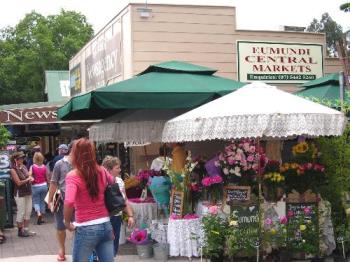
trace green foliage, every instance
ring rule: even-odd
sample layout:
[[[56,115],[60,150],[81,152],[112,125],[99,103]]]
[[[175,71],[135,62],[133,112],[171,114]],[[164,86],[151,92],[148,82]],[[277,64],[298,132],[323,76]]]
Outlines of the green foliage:
[[[332,220],[337,235],[343,235],[344,233],[342,227],[347,221],[344,209],[342,203],[342,196],[345,191],[350,191],[350,125],[348,125],[343,135],[338,137],[334,137],[330,138],[324,137],[317,139],[318,147],[322,153],[320,157],[320,161],[326,168],[325,173],[327,178],[328,184],[320,188],[320,192],[323,198],[327,199],[332,204]]]
[[[224,247],[226,238],[227,230],[227,220],[217,215],[208,215],[203,217],[202,221],[204,229],[205,237],[205,244],[203,248],[203,252],[205,256],[210,257],[219,257],[224,251]]]
[[[0,147],[2,147],[6,145],[11,136],[10,132],[0,123]]]
[[[350,2],[347,2],[345,3],[340,6],[340,10],[346,12],[350,12]]]
[[[15,27],[9,27],[0,29],[0,90],[2,94],[0,97],[0,104],[6,104],[26,102],[44,101],[44,70],[67,70],[69,60],[93,35],[93,30],[91,25],[87,23],[85,16],[79,13],[72,11],[66,11],[62,9],[60,14],[46,17],[33,11],[25,16]]]
[[[324,33],[326,34],[327,54],[330,56],[335,56],[336,52],[336,42],[342,39],[343,36],[342,29],[341,25],[340,25],[330,17],[328,13],[324,13],[319,21],[317,19],[313,19],[313,20],[309,26],[307,27],[307,31],[310,32]]]

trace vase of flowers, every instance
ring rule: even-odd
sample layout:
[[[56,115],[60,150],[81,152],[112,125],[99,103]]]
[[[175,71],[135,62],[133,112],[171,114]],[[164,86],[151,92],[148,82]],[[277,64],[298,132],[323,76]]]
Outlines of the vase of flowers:
[[[263,152],[262,148],[258,147],[257,146],[254,140],[246,139],[241,140],[233,142],[225,147],[224,151],[220,153],[216,162],[216,165],[221,168],[224,178],[225,184],[229,184],[251,186],[256,184],[257,175],[259,168],[259,164],[262,168],[261,164],[265,165],[265,156]]]
[[[210,258],[210,261],[214,262],[215,261],[223,261],[224,249],[226,237],[227,229],[227,220],[224,218],[218,215],[218,210],[219,210],[218,206],[211,206],[209,209],[209,214],[208,214],[202,218],[202,221],[204,233],[204,243],[203,252],[206,257]]]
[[[269,160],[265,168],[265,170],[262,178],[263,180],[263,190],[264,198],[268,201],[272,202],[276,202],[280,200],[282,197],[284,193],[284,186],[285,178],[280,172],[280,162],[278,161],[273,160]]]
[[[208,193],[209,197],[209,200],[211,204],[216,204],[220,199],[221,201],[222,193],[223,178],[219,175],[215,175],[213,176],[207,176],[202,179],[202,184]]]
[[[147,259],[152,257],[153,253],[152,243],[148,235],[147,230],[143,229],[142,230],[138,229],[135,229],[131,234],[128,240],[136,245],[137,253],[140,259]]]

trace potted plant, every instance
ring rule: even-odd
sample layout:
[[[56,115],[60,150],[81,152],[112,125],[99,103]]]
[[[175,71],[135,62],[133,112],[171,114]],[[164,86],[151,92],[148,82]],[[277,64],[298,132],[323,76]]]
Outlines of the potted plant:
[[[152,241],[149,239],[147,230],[145,229],[139,230],[141,229],[134,229],[134,230],[131,234],[128,240],[136,245],[137,249],[137,253],[140,259],[147,259],[151,257],[152,257],[153,252],[152,245]]]
[[[214,205],[216,204],[218,200],[221,200],[222,196],[222,186],[223,180],[221,176],[219,175],[216,175],[212,176],[207,176],[202,179],[202,184],[205,189],[208,193],[210,202]]]
[[[204,242],[203,253],[207,257],[209,257],[211,262],[222,262],[224,255],[224,249],[226,237],[227,229],[227,220],[219,215],[218,214],[218,206],[211,206],[209,209],[209,214],[203,217],[202,220],[205,238]]]

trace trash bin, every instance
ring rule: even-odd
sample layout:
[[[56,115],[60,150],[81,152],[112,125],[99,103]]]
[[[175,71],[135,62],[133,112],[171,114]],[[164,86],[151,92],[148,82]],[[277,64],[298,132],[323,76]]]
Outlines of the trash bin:
[[[1,172],[0,173],[0,198],[3,197],[3,200],[0,199],[0,223],[0,227],[12,228],[14,226],[13,223],[13,211],[12,200],[12,196],[11,192],[12,182],[10,178],[10,174],[5,174]],[[4,205],[1,204],[3,201]]]

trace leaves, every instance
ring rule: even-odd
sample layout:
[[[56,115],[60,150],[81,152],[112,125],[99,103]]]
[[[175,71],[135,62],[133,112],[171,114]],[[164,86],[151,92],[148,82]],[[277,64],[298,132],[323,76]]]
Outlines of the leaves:
[[[79,13],[72,11],[66,11],[62,9],[60,14],[46,17],[34,11],[28,14],[14,27],[9,27],[0,29],[0,92],[3,94],[0,98],[0,104],[6,104],[28,102],[44,101],[44,70],[68,70],[69,59],[93,36],[93,30],[91,25],[87,23],[85,16]]]
[[[2,147],[6,145],[11,136],[10,132],[0,123],[0,147]]]
[[[336,42],[342,39],[343,35],[342,29],[341,25],[340,25],[330,17],[328,13],[324,13],[321,18],[320,21],[314,18],[310,25],[307,28],[307,32],[326,33],[327,54],[330,56],[336,56],[337,53],[336,48]]]

